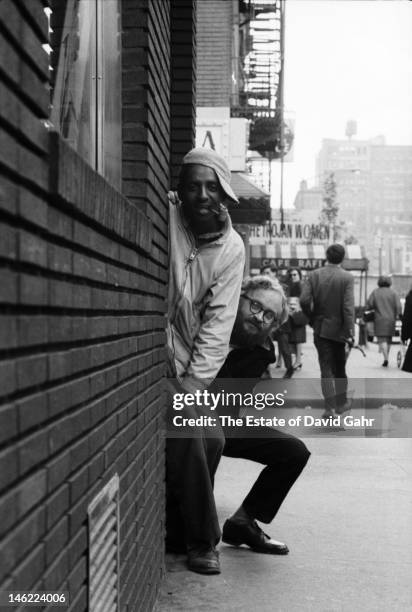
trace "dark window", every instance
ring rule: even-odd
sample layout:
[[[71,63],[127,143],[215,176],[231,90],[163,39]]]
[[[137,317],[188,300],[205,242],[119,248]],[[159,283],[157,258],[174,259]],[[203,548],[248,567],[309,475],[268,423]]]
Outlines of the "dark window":
[[[53,79],[51,119],[52,125],[83,158],[113,185],[120,188],[121,182],[121,47],[120,0],[65,0],[52,2],[51,29]]]

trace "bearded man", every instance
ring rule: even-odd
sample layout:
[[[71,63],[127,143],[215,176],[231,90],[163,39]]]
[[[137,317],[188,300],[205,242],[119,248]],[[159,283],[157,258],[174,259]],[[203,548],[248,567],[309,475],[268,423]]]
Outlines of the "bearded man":
[[[275,517],[287,494],[308,461],[310,453],[302,441],[293,436],[269,427],[258,427],[258,437],[251,437],[250,428],[244,424],[240,427],[224,426],[225,443],[223,455],[236,458],[248,459],[266,465],[236,512],[223,525],[222,541],[233,546],[245,545],[255,552],[270,554],[287,554],[289,550],[285,543],[274,540],[263,532],[257,522],[270,523]],[[237,389],[244,393],[251,388],[266,370],[269,364],[275,362],[275,354],[271,334],[285,322],[288,316],[287,300],[279,281],[264,275],[244,279],[236,320],[231,337],[231,349],[219,374],[215,384],[219,387],[220,379],[239,379]],[[232,410],[230,416],[236,416]]]

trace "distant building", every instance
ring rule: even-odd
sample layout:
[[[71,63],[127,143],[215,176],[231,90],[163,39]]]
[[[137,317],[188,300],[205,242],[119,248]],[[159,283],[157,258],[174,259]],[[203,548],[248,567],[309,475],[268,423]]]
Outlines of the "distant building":
[[[412,273],[412,146],[396,145],[387,145],[383,136],[368,140],[344,140],[324,139],[317,160],[318,186],[308,190],[303,182],[296,197],[295,206],[298,210],[317,208],[316,199],[320,198],[320,208],[322,208],[322,182],[329,173],[333,172],[337,187],[337,200],[339,204],[339,219],[343,224],[341,235],[342,239],[350,240],[354,238],[364,246],[369,259],[371,272],[404,273]]]
[[[371,224],[374,237],[379,233],[382,237],[382,245],[377,245],[383,249],[383,270],[392,273],[412,273],[412,146],[377,146],[371,147],[370,185],[371,196],[370,207]]]
[[[319,218],[323,204],[323,190],[321,186],[317,186],[309,188],[306,180],[301,180],[299,190],[296,195],[294,203],[294,210],[301,212],[310,212],[312,215],[314,220]]]

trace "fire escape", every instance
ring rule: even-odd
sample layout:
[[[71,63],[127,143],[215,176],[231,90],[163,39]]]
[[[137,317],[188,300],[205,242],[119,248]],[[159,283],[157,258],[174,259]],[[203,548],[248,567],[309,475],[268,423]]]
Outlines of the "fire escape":
[[[270,177],[272,160],[280,159],[280,202],[281,222],[283,226],[283,159],[293,144],[293,133],[284,119],[283,83],[284,69],[285,0],[240,0],[239,7],[241,19],[239,25],[240,36],[239,43],[239,57],[237,73],[240,86],[237,93],[233,96],[231,113],[233,117],[244,117],[250,121],[249,148],[256,151],[268,160]]]
[[[274,117],[279,89],[279,81],[281,65],[281,0],[249,0],[240,2],[241,20],[239,25],[240,35],[239,69],[241,85],[237,100],[233,100],[232,117],[245,117],[253,121],[261,117]]]

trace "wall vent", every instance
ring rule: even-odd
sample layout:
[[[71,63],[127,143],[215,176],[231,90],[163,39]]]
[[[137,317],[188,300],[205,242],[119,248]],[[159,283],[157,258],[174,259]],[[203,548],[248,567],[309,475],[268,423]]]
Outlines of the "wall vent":
[[[119,599],[119,478],[117,473],[96,496],[88,507],[89,543],[89,612],[116,612],[120,611]]]

